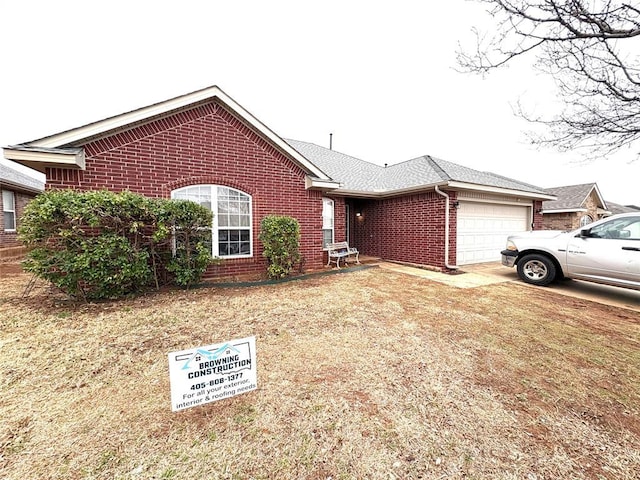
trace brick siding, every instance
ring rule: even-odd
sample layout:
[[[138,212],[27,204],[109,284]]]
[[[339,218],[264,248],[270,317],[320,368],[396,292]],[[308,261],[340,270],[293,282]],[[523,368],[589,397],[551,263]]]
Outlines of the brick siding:
[[[361,252],[389,260],[445,268],[444,248],[445,242],[445,198],[435,192],[429,192],[381,200],[361,201],[354,205],[354,210],[362,212],[360,217],[353,216],[351,227],[352,242]],[[456,208],[450,208],[449,245],[449,264],[455,264],[456,260],[457,212]],[[448,192],[452,201],[456,200],[456,192]]]
[[[266,270],[266,261],[262,255],[262,246],[258,239],[261,219],[270,214],[288,215],[298,219],[301,229],[301,251],[306,269],[321,268],[323,259],[322,244],[322,192],[305,190],[305,172],[297,165],[215,100],[172,115],[95,140],[85,145],[86,170],[47,169],[47,188],[104,189],[115,191],[129,190],[149,197],[168,198],[173,190],[187,185],[204,184],[218,184],[238,189],[252,196],[253,214],[253,258],[225,259],[222,265],[211,269],[216,275],[227,276],[261,273]],[[336,212],[344,209],[344,203],[336,199]]]
[[[347,240],[363,254],[395,261],[445,268],[445,198],[434,191],[379,200],[344,199],[305,189],[305,172],[296,164],[219,103],[214,100],[95,139],[85,145],[86,170],[47,168],[47,189],[58,188],[128,190],[150,197],[168,198],[172,190],[190,185],[203,184],[220,184],[240,190],[252,196],[253,214],[253,258],[225,259],[222,265],[211,268],[210,275],[227,276],[261,273],[267,269],[258,237],[261,219],[268,214],[289,215],[297,219],[301,227],[301,251],[306,269],[319,269],[326,261],[326,254],[322,249],[322,196],[328,196],[334,199],[334,237],[336,241]],[[450,208],[449,254],[448,263],[456,264],[457,209]],[[346,229],[346,203],[350,205],[349,238]],[[540,228],[542,220],[541,214],[534,214],[534,228]],[[448,192],[452,201],[456,200],[457,192]],[[540,202],[536,202],[535,210],[539,210]]]
[[[533,208],[533,220],[532,229],[537,230],[544,229],[544,216],[541,212],[542,208],[542,201],[538,200],[539,201],[534,201]]]

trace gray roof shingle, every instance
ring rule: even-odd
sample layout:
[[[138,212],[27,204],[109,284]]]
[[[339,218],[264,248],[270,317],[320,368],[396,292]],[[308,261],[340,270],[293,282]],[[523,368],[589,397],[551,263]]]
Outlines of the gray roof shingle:
[[[626,206],[611,202],[607,201],[607,206],[609,211],[613,214],[625,213],[640,212],[640,208],[632,206]]]
[[[543,210],[571,210],[585,208],[584,202],[594,188],[597,188],[595,183],[555,187],[545,189],[545,192],[556,196],[557,200],[548,200],[543,202]],[[606,204],[602,206],[606,209]]]
[[[44,182],[41,181],[31,176],[14,169],[0,162],[0,184],[7,185],[20,189],[36,193],[44,191]]]
[[[541,194],[547,194],[543,189],[520,181],[495,174],[476,170],[426,155],[386,167],[377,165],[351,156],[310,143],[286,139],[289,144],[333,179],[341,183],[341,190],[360,192],[390,192],[435,185],[453,181]]]

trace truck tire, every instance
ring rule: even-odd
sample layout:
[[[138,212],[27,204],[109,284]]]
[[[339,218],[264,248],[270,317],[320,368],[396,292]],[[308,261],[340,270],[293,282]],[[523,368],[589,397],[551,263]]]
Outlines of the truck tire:
[[[551,283],[556,277],[556,268],[553,262],[547,256],[540,254],[527,254],[517,262],[517,272],[522,281],[527,283],[540,286],[545,286]]]

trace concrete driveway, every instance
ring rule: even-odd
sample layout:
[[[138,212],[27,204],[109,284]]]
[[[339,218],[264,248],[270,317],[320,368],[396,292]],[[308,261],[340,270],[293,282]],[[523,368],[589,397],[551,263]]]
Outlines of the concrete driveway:
[[[517,282],[522,285],[559,294],[632,310],[640,312],[640,291],[602,285],[576,280],[565,280],[554,283],[546,287],[539,287],[527,284],[521,281],[518,276],[515,268],[504,267],[500,263],[496,262],[465,266],[460,268],[461,273],[455,274],[446,274],[413,267],[385,262],[380,262],[379,267],[426,278],[460,288],[470,288],[508,282]]]

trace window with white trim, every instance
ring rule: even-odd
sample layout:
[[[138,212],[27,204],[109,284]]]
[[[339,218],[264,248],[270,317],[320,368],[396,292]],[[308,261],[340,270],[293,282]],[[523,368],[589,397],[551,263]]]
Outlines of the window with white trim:
[[[211,233],[211,252],[214,257],[227,258],[252,257],[252,201],[251,196],[243,192],[229,187],[217,185],[194,185],[175,190],[171,194],[171,198],[189,200],[197,203],[212,211],[213,217]]]
[[[582,227],[587,225],[593,222],[593,218],[589,215],[587,213],[580,218],[580,226]]]
[[[16,229],[15,196],[13,191],[6,190],[2,190],[3,209],[4,229],[6,231],[15,231]]]
[[[323,243],[323,248],[327,248],[327,244],[334,242],[334,202],[332,199],[323,197],[322,200],[323,204],[322,213],[322,221]]]

